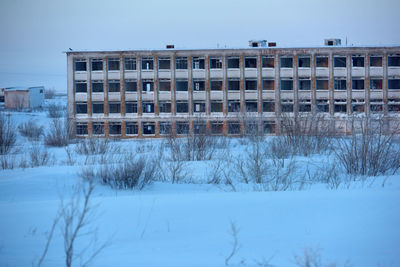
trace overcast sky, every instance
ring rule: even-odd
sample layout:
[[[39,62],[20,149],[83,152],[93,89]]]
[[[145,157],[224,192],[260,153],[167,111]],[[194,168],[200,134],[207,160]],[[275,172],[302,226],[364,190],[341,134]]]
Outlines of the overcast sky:
[[[68,1],[46,0],[0,0],[0,87],[20,85],[44,85],[62,91],[66,91],[66,56],[62,53],[70,48],[74,50],[110,50],[163,48],[167,44],[175,44],[175,48],[202,48],[229,47],[246,47],[249,39],[264,39],[277,42],[280,46],[314,46],[322,44],[324,38],[335,37],[342,38],[343,44],[347,36],[348,44],[361,45],[389,45],[400,44],[400,0],[244,0],[240,1],[232,0],[136,0],[92,1],[72,0]]]

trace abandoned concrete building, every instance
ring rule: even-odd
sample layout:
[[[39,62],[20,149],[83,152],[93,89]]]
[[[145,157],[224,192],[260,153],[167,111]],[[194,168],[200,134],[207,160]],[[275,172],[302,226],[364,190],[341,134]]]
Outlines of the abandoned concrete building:
[[[322,114],[339,133],[350,133],[348,118],[355,114],[378,115],[394,122],[400,122],[400,46],[364,47],[353,47],[341,46],[340,39],[327,39],[323,46],[302,48],[280,48],[273,43],[249,41],[250,48],[238,49],[213,49],[179,50],[169,46],[164,50],[110,51],[67,51],[68,87],[68,111],[76,136],[149,137],[160,137],[171,134],[182,135],[207,131],[212,134],[233,136],[246,134],[247,124],[242,118],[253,118],[260,133],[267,134],[280,134],[282,114],[295,117],[307,114]]]

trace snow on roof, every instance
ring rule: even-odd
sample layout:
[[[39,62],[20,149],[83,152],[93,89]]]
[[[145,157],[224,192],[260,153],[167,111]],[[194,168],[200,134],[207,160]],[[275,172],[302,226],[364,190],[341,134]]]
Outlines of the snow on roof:
[[[25,90],[29,90],[37,88],[44,89],[44,86],[39,86],[29,87],[17,86],[15,87],[11,87],[5,88],[5,90],[10,91],[16,91]]]

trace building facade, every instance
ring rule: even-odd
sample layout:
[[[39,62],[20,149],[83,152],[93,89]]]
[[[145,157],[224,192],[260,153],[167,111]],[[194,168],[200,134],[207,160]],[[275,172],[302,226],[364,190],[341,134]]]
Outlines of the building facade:
[[[307,114],[321,114],[339,132],[348,134],[351,130],[347,122],[350,116],[359,114],[383,116],[390,123],[399,123],[400,113],[400,47],[343,47],[338,45],[309,48],[295,48],[261,47],[242,49],[222,49],[180,50],[174,49],[139,51],[121,51],[67,52],[68,94],[68,113],[76,136],[149,137],[159,137],[171,134],[182,135],[207,131],[216,135],[241,135],[246,133],[246,122],[249,117],[256,122],[259,132],[266,134],[280,134],[282,115],[295,117]]]

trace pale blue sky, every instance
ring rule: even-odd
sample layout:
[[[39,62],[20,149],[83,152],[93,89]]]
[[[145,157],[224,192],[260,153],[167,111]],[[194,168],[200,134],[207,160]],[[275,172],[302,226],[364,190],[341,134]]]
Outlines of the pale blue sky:
[[[29,85],[55,86],[57,90],[66,90],[66,60],[63,52],[71,48],[75,50],[109,50],[162,48],[167,44],[175,44],[176,48],[199,48],[230,47],[246,47],[248,39],[265,39],[276,42],[283,46],[312,46],[321,45],[325,37],[348,38],[348,44],[361,45],[386,45],[400,44],[400,15],[400,0],[332,0],[327,1],[309,0],[249,0],[245,1],[227,0],[152,0],[140,1],[132,0],[98,1],[14,0],[0,0],[0,86]]]

